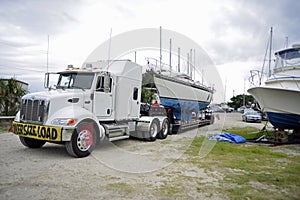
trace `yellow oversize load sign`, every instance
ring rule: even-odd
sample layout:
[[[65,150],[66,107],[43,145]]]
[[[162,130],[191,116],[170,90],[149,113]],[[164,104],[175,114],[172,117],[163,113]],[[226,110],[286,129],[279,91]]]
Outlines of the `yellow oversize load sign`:
[[[61,127],[47,126],[38,125],[32,124],[28,124],[16,122],[13,122],[13,133],[14,133],[20,136],[25,137],[34,138],[34,139],[50,141],[61,141],[61,137],[62,129]]]

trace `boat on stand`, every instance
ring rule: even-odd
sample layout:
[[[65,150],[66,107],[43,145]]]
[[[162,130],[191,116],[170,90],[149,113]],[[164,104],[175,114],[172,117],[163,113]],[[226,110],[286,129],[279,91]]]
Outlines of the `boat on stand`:
[[[258,102],[262,110],[262,111],[266,113],[271,124],[278,130],[293,129],[295,134],[296,133],[300,132],[300,105],[299,107],[300,99],[300,44],[295,44],[291,46],[293,47],[285,48],[275,52],[275,56],[276,58],[274,68],[269,70],[268,76],[266,80],[263,85],[258,86],[248,89],[248,91]]]

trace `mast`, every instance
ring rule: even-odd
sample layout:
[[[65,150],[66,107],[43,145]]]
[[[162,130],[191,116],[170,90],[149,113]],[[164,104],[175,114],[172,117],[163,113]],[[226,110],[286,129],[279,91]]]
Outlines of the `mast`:
[[[193,62],[194,60],[193,66],[194,64],[193,72],[193,76],[194,74],[193,79],[194,80],[195,80],[196,68],[196,55],[195,57],[196,53],[195,55],[195,49],[193,49],[194,55],[193,53],[194,58]]]
[[[160,57],[159,55],[160,61],[160,71],[162,71],[162,28],[160,25]]]
[[[269,78],[271,75],[271,57],[272,45],[272,41],[273,27],[271,27],[270,34],[270,44],[269,48],[270,46],[269,51]]]
[[[170,48],[169,52],[170,50],[169,55],[169,64],[170,70],[170,74],[171,76],[172,67],[172,63],[171,65],[172,59],[172,40],[170,37]]]
[[[192,61],[193,55],[192,56],[193,52],[193,51],[194,50],[190,49],[190,76],[192,79],[193,73],[193,59]]]
[[[180,72],[180,47],[178,47],[178,72]]]
[[[188,52],[187,55],[187,75],[189,75],[189,57],[190,57]]]
[[[265,62],[267,61],[268,47],[269,49],[269,68],[267,74],[268,72],[268,76],[272,75],[271,74],[271,55],[272,43],[272,39],[273,29],[271,26],[270,33],[270,37],[268,41],[267,40],[267,44],[265,53],[262,67],[260,75],[258,72],[259,80],[259,85],[260,87],[263,76],[265,73],[264,74],[265,66]]]

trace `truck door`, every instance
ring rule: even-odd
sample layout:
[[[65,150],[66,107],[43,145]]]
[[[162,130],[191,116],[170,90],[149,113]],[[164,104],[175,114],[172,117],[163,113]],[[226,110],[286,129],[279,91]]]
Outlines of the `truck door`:
[[[94,112],[97,117],[107,117],[105,118],[112,116],[113,97],[112,93],[113,79],[108,75],[99,75],[97,79],[96,88],[94,98]]]
[[[130,102],[131,106],[130,104],[131,113],[130,111],[130,117],[137,118],[135,117],[139,117],[140,103],[140,99],[139,92],[140,92],[138,87],[133,87],[132,96],[132,98]]]

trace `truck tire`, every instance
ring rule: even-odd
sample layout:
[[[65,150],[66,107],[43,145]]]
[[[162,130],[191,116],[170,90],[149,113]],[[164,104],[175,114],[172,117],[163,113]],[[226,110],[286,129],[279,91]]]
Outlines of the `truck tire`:
[[[156,119],[155,119],[151,122],[148,133],[148,137],[145,138],[149,141],[155,141],[158,133],[159,131],[159,121]]]
[[[92,122],[83,122],[78,125],[78,126],[74,131],[71,138],[71,141],[67,142],[66,142],[65,146],[67,151],[71,156],[80,158],[83,157],[89,156],[95,147],[97,142],[96,132],[94,127],[94,123]]]
[[[164,119],[164,121],[163,121],[161,129],[157,136],[158,139],[163,139],[167,138],[169,131],[170,124],[169,123],[168,119]]]
[[[46,142],[46,141],[34,139],[32,138],[23,137],[19,136],[19,138],[22,144],[27,147],[32,148],[39,148],[43,146]]]

